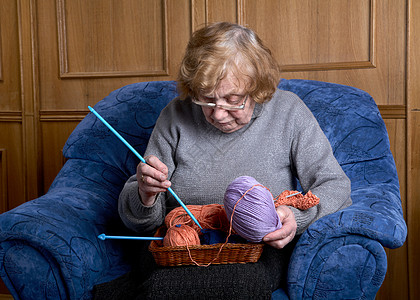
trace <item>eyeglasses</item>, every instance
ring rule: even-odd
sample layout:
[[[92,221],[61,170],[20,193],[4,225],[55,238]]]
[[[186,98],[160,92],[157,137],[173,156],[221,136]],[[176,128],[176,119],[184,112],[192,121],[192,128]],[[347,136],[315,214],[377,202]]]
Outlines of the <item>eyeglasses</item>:
[[[248,95],[244,96],[234,95],[229,98],[226,102],[228,104],[217,104],[213,102],[215,98],[207,98],[198,100],[194,98],[192,98],[193,103],[194,103],[200,106],[206,107],[213,108],[213,109],[217,107],[227,110],[234,111],[239,110],[243,110],[245,107],[246,102],[248,98]],[[241,101],[242,103],[243,104],[238,105]],[[244,98],[243,102],[242,101]]]

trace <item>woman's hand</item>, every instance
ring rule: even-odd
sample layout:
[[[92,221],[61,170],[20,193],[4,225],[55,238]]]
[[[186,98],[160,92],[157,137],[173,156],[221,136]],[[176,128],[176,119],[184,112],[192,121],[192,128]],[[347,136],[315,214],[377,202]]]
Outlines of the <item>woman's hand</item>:
[[[168,173],[168,169],[166,165],[159,160],[156,156],[151,155],[144,158],[147,164],[140,162],[137,167],[136,177],[138,182],[139,190],[139,194],[141,198],[142,203],[147,206],[151,206],[155,201],[157,193],[164,192],[171,186],[171,182],[167,180]]]
[[[281,228],[277,230],[266,235],[262,240],[272,247],[279,249],[284,248],[288,243],[292,241],[296,234],[297,226],[295,218],[293,213],[290,208],[284,205],[276,207],[277,214],[279,215],[282,226]]]

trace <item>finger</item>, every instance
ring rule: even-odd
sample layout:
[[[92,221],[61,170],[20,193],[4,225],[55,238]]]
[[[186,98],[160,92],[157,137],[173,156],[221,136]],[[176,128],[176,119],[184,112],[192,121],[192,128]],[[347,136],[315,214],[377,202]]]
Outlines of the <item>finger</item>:
[[[140,162],[137,168],[137,179],[139,182],[139,184],[141,180],[144,184],[146,178],[149,177],[162,182],[166,180],[167,178],[168,173],[168,169],[160,160],[153,156],[151,156],[146,158],[146,163]],[[150,180],[149,184],[153,184],[152,180],[151,182]]]
[[[284,205],[282,205],[278,207],[277,206],[276,211],[279,217],[281,222],[283,223],[290,215],[290,214],[294,214],[289,210],[291,209]]]
[[[292,234],[292,231],[286,226],[281,226],[283,227],[279,229],[267,234],[263,239],[264,242],[268,242],[272,241],[281,240],[286,238]]]
[[[284,247],[293,240],[296,233],[297,226],[294,217],[293,213],[288,213],[289,208],[285,208],[278,211],[280,218],[284,220],[281,228],[277,230],[266,235],[262,240],[273,247],[280,249]]]
[[[281,228],[266,235],[265,238],[267,241],[279,239],[283,239],[294,233],[296,230],[296,222],[294,218],[294,216],[290,209],[286,206],[279,206],[276,210],[277,213],[282,224]]]
[[[152,167],[159,172],[160,172],[159,176],[160,178],[162,174],[165,178],[166,180],[168,173],[168,167],[155,156],[151,155],[145,158],[146,164]]]
[[[263,241],[273,247],[280,249],[284,247],[290,242],[294,239],[295,232],[292,227],[290,228],[283,226],[282,228],[268,234],[263,238]]]
[[[155,194],[166,192],[167,188],[165,188],[157,186],[147,185],[142,185],[144,186],[139,186],[139,190],[141,194],[148,195],[146,196],[157,195]]]
[[[145,175],[141,175],[140,179],[143,184],[141,185],[145,187],[145,190],[150,191],[153,189],[151,188],[156,188],[161,190],[166,191],[167,188],[171,186],[171,182],[167,180],[162,181],[158,180],[157,180],[153,177]]]
[[[277,249],[281,249],[283,248],[293,240],[293,238],[291,237],[287,237],[287,238],[279,240],[275,240],[267,242],[265,243]]]
[[[141,180],[137,182],[139,182],[138,186],[140,198],[143,204],[147,206],[149,206],[153,204],[156,199],[157,194],[166,192],[167,188],[170,187],[171,183],[167,180],[162,182],[154,179],[152,177],[141,175]]]

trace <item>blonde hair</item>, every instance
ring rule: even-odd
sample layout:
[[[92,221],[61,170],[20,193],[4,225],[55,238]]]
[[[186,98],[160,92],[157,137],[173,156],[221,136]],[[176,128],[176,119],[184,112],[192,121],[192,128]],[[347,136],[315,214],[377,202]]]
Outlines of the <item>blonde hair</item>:
[[[256,102],[261,103],[270,100],[276,89],[280,79],[280,69],[270,50],[266,47],[256,33],[250,29],[240,25],[224,22],[220,22],[209,25],[194,32],[187,46],[185,54],[179,70],[178,79],[178,89],[181,100],[190,97],[195,97],[202,93],[209,94],[215,90],[222,79],[226,77],[228,71],[232,72],[239,80],[244,80],[247,84],[247,92]]]

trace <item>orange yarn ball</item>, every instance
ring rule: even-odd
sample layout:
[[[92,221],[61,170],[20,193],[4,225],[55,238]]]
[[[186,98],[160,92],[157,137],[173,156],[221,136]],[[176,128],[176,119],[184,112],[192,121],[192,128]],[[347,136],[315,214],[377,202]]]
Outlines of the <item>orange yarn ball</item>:
[[[227,218],[223,205],[217,204],[212,204],[208,205],[187,205],[187,207],[195,217],[202,227],[204,229],[208,229],[221,230],[227,232],[229,229],[230,224]],[[195,222],[191,218],[182,207],[178,207],[169,212],[165,219],[165,224],[168,229],[175,225],[187,225],[193,228],[196,232],[200,234],[201,230]]]
[[[201,211],[199,222],[204,229],[220,230],[225,232],[229,231],[230,223],[228,219],[223,205],[217,204],[206,205],[202,206]]]
[[[187,246],[200,245],[200,240],[198,234],[192,227],[185,225],[176,225],[169,228],[168,229],[164,238],[163,242],[164,246]]]
[[[202,234],[201,229],[186,212],[182,207],[177,207],[168,213],[165,219],[165,223],[167,231],[163,241],[164,246],[185,246],[200,245],[200,240],[199,235]],[[217,204],[212,204],[208,205],[187,205],[187,207],[201,225],[203,229],[210,229],[228,232],[230,227],[230,224],[227,218],[223,205]]]

